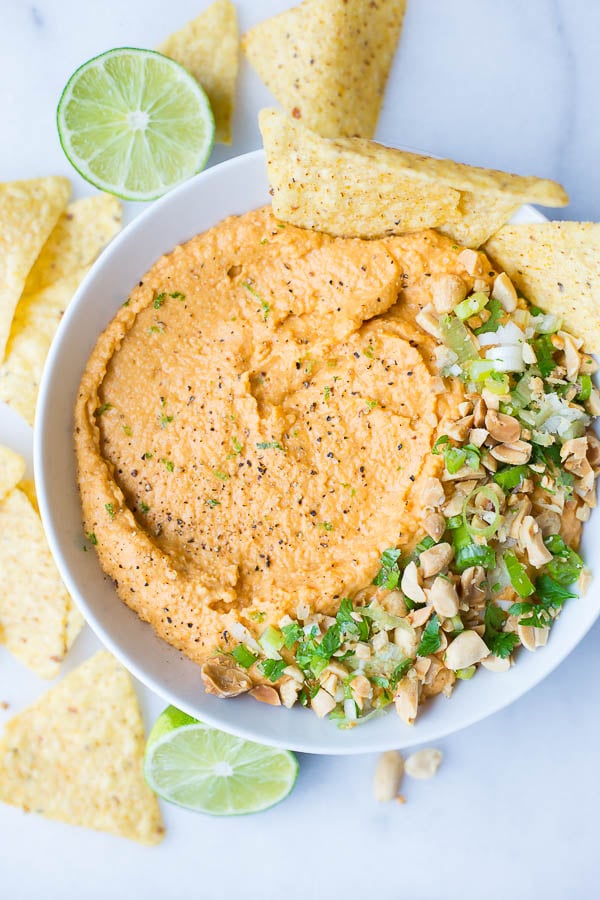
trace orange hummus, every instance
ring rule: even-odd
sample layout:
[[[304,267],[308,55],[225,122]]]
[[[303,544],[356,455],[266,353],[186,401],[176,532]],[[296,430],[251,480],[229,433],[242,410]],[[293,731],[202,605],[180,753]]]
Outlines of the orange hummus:
[[[434,231],[376,240],[334,238],[278,223],[268,208],[227,220],[160,259],[135,289],[97,343],[84,373],[77,402],[75,437],[85,529],[93,537],[102,568],[113,579],[120,598],[154,627],[156,633],[199,663],[228,640],[237,622],[257,633],[303,604],[316,612],[334,614],[343,596],[354,596],[371,583],[386,547],[410,548],[424,535],[422,496],[429,478],[440,473],[442,461],[429,452],[446,419],[458,419],[459,383],[446,393],[432,357],[435,341],[414,323],[416,314],[431,301],[430,283],[439,273],[459,273],[471,291],[473,282],[456,259],[462,249]]]

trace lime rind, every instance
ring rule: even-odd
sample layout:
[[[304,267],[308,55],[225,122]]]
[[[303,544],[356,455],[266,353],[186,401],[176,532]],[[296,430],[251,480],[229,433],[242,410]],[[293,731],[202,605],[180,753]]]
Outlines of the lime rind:
[[[129,200],[154,200],[203,169],[211,153],[214,141],[214,117],[206,94],[194,78],[179,64],[155,51],[132,48],[116,48],[93,58],[75,70],[64,89],[57,108],[57,124],[61,146],[72,165],[86,179],[100,189]]]
[[[152,790],[168,802],[203,813],[225,816],[250,814],[268,809],[286,798],[296,782],[298,767],[296,757],[289,751],[269,747],[232,736],[197,721],[170,706],[158,719],[148,738],[144,768],[145,778]]]

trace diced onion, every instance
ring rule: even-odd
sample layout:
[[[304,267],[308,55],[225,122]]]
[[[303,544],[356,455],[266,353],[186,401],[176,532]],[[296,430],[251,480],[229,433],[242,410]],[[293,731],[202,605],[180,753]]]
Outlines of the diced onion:
[[[344,714],[347,720],[354,721],[358,718],[356,704],[354,700],[349,698],[344,701],[343,707],[344,709]]]
[[[485,332],[479,336],[479,341],[481,346],[501,345],[502,346],[522,343],[525,338],[524,332],[513,322],[509,322],[505,325],[501,325],[495,332]]]
[[[511,344],[493,347],[485,352],[486,359],[494,362],[496,370],[502,372],[521,372],[525,370],[521,345]]]

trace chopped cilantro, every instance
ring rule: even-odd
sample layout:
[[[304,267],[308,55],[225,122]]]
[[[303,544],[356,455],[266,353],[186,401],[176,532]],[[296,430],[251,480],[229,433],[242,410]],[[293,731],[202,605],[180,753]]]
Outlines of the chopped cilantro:
[[[270,304],[266,301],[262,300],[261,303],[261,307],[263,314],[263,320],[266,321],[271,311],[271,309]]]
[[[215,506],[221,505],[219,501],[213,498],[210,498],[206,500],[207,505],[212,508],[217,507]]]
[[[353,618],[352,613],[360,612],[354,609],[351,598],[343,598],[335,618],[340,626],[344,635],[351,635],[357,637],[361,641],[368,641],[370,633],[370,626],[368,621],[361,617],[358,622]]]
[[[173,291],[169,296],[174,299],[177,299],[181,301],[185,300],[185,294],[182,293],[178,291]]]
[[[318,524],[323,530],[327,532],[331,532],[333,528],[333,524],[330,522],[322,522]]]
[[[450,444],[450,439],[448,435],[441,435],[435,442],[431,451],[433,455],[441,455],[444,451],[440,448]]]
[[[86,532],[86,537],[90,544],[94,546],[96,546],[98,542],[96,536],[94,532]]]
[[[166,429],[167,426],[173,421],[174,417],[174,416],[170,415],[172,416],[165,415],[164,414],[160,416],[160,425],[161,429]]]
[[[173,461],[170,460],[162,457],[161,462],[164,464],[167,471],[172,472],[174,471],[174,465]]]
[[[411,659],[406,659],[395,667],[390,678],[390,690],[394,690],[397,685],[406,675],[412,666],[414,661]]]
[[[441,645],[440,628],[439,620],[437,614],[434,614],[427,623],[423,632],[421,641],[417,650],[417,656],[426,656],[434,653],[438,651]]]
[[[212,473],[216,476],[215,477],[222,481],[226,481],[230,478],[229,474],[218,469],[214,469]]]
[[[249,614],[251,619],[259,623],[263,622],[265,618],[266,614],[264,611],[256,610]]]
[[[101,417],[104,413],[113,408],[111,403],[107,402],[96,408],[94,412],[94,417]]]
[[[388,590],[392,590],[396,588],[400,579],[400,575],[399,560],[401,553],[400,549],[390,548],[383,552],[380,562],[380,569],[372,584],[383,587]]]
[[[124,307],[128,307],[130,304],[131,300],[129,297],[127,300],[123,302],[122,306]]]
[[[487,309],[490,313],[489,319],[483,324],[480,327],[476,328],[474,333],[478,335],[484,333],[496,331],[499,325],[504,312],[501,304],[497,299],[492,298],[487,305]]]
[[[374,355],[374,348],[371,343],[367,346],[367,347],[363,352],[364,356],[368,358],[368,359],[372,359]]]
[[[366,400],[366,405],[367,409],[369,412],[373,410],[378,404],[378,400]]]
[[[284,644],[287,649],[289,649],[303,637],[304,631],[297,622],[293,622],[287,625],[282,626],[281,630],[284,636]]]
[[[149,505],[142,501],[140,503],[140,511],[144,514],[148,513],[150,509]]]
[[[512,615],[520,617],[519,624],[528,625],[539,628],[544,627],[550,623],[551,619],[550,610],[561,608],[567,600],[576,596],[548,575],[543,574],[536,579],[535,590],[539,603],[527,602],[514,603],[507,611]]]
[[[288,665],[285,660],[265,659],[258,664],[259,671],[272,682],[276,682],[282,675],[284,670]]]
[[[511,632],[503,632],[502,628],[506,619],[506,615],[500,607],[488,601],[485,612],[484,617],[485,632],[483,638],[492,654],[502,659],[506,659],[519,642],[517,635]]]
[[[240,454],[243,450],[243,446],[237,438],[238,437],[232,437],[231,441],[233,448],[233,452],[228,455],[228,459]]]
[[[324,388],[324,397],[325,401],[329,400],[331,396],[331,387],[327,384]]]
[[[146,332],[147,334],[158,333],[163,333],[164,331],[164,325],[161,324],[163,323],[156,323],[158,324],[154,324],[148,328]]]
[[[105,504],[105,508],[108,514],[111,519],[114,519],[115,515],[115,511],[113,502],[109,502]]]
[[[149,451],[147,451],[142,454],[142,459],[145,460],[149,460],[153,458],[154,454]]]
[[[537,364],[541,374],[545,378],[549,376],[556,367],[556,363],[554,359],[555,348],[552,342],[550,335],[544,334],[538,337],[531,342],[537,359]]]
[[[131,436],[132,434],[132,430],[130,426],[123,424],[122,429],[125,435],[127,436]]]
[[[165,302],[166,296],[164,292],[159,293],[154,299],[153,304],[154,309],[160,309],[164,302]]]

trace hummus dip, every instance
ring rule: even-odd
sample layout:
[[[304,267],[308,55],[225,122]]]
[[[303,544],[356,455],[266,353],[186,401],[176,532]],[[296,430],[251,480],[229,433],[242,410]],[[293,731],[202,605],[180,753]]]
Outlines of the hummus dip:
[[[312,611],[333,615],[344,596],[355,596],[372,583],[385,548],[411,549],[423,534],[424,496],[430,478],[441,474],[443,461],[429,451],[449,420],[459,419],[460,382],[446,389],[432,357],[436,341],[416,324],[415,317],[431,300],[431,283],[443,273],[459,273],[470,291],[474,282],[458,259],[462,248],[434,231],[376,240],[334,238],[279,223],[268,208],[228,219],[160,259],[137,286],[98,341],[83,375],[75,412],[75,441],[85,529],[121,599],[154,628],[158,635],[201,664],[215,648],[235,645],[236,622],[257,633],[305,603]],[[489,284],[494,271],[478,277]]]

